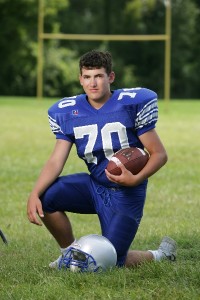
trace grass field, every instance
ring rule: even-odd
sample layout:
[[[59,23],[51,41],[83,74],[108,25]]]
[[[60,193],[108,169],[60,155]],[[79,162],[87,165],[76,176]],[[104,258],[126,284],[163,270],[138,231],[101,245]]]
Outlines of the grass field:
[[[46,111],[53,102],[52,100],[38,101],[34,99],[0,97],[0,116],[1,120],[0,135],[0,226],[10,243],[6,247],[0,239],[0,299],[28,300],[89,299],[128,299],[154,300],[173,299],[200,299],[200,203],[199,199],[200,175],[200,101],[172,101],[167,105],[163,102],[159,102],[160,117],[157,129],[167,149],[169,157],[169,163],[150,179],[144,217],[131,249],[152,249],[157,248],[163,236],[168,234],[178,242],[178,257],[175,263],[166,262],[145,264],[136,269],[118,269],[100,274],[74,274],[69,272],[52,270],[48,269],[48,263],[58,257],[58,246],[44,227],[38,227],[29,223],[26,217],[26,201],[41,168],[51,151],[54,144],[54,137],[49,128]],[[91,233],[100,233],[99,225],[96,216],[83,216],[70,214],[76,238]],[[74,149],[64,170],[65,174],[86,170],[82,162],[76,158]]]

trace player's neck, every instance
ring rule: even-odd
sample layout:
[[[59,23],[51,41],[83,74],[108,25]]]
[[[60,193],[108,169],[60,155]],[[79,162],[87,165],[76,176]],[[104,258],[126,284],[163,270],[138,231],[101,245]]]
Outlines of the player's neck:
[[[87,99],[91,106],[95,108],[95,109],[99,109],[109,100],[112,95],[112,94],[110,91],[109,94],[102,96],[104,97],[98,98],[91,98],[87,97]]]

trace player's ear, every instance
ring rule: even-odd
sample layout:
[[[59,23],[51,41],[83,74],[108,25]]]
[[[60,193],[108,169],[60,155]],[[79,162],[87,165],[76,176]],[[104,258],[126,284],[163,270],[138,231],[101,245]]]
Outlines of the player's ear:
[[[115,75],[114,71],[111,71],[110,75],[109,73],[109,82],[112,83],[113,83],[115,79]]]

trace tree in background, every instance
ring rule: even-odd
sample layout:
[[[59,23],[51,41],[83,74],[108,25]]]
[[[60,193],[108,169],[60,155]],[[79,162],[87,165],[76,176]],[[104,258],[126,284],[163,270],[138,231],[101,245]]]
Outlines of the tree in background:
[[[111,51],[114,59],[114,68],[117,74],[117,78],[114,84],[114,88],[121,87],[146,86],[158,92],[160,99],[163,95],[164,61],[164,42],[119,42],[81,41],[45,40],[44,45],[44,95],[58,97],[79,93],[81,90],[77,81],[78,75],[78,59],[83,53],[94,48]],[[58,0],[45,0],[45,32],[51,32],[101,34],[163,34],[165,30],[165,13],[164,0],[85,0]],[[0,47],[1,51],[0,62],[1,68],[0,95],[18,95],[35,96],[36,92],[37,46],[37,34],[38,0],[0,0]],[[200,44],[198,30],[200,5],[198,0],[172,0],[172,64],[171,73],[172,81],[171,96],[178,98],[198,98],[200,89],[198,80],[200,64],[199,53]]]
[[[200,94],[199,74],[200,64],[200,37],[199,33],[200,11],[200,2],[198,5],[193,1],[185,1],[173,1],[172,40],[172,93],[173,97],[178,98],[199,98]]]
[[[36,92],[37,57],[37,35],[38,13],[38,0],[0,0],[0,52],[1,50],[0,61],[1,68],[0,75],[1,78],[0,83],[0,95],[18,95],[35,96]],[[65,0],[54,1],[56,0],[46,0],[47,9],[45,9],[45,13],[48,17],[50,22],[53,21],[59,9],[65,9],[69,2]],[[47,21],[47,26],[54,28],[58,25],[54,21],[50,26]]]
[[[1,69],[0,94],[5,95],[31,95],[35,94],[36,59],[36,43],[37,21],[37,7],[33,1],[23,1],[1,0],[0,3],[0,20],[1,24],[0,29],[0,63]]]

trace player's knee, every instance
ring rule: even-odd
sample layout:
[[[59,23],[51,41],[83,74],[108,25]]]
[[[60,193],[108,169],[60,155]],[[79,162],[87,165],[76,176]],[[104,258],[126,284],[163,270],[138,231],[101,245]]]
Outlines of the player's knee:
[[[40,199],[42,204],[43,211],[46,212],[54,212],[57,210],[54,207],[54,201],[55,201],[57,197],[56,197],[55,193],[52,193],[52,188],[50,187],[41,195]]]

